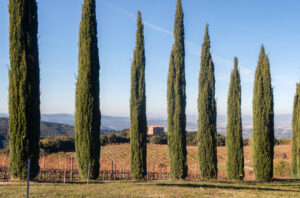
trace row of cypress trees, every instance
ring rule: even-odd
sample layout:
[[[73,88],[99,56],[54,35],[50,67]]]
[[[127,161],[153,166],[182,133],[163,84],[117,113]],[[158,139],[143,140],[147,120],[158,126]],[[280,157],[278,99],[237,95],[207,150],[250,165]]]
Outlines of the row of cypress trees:
[[[9,30],[10,69],[9,74],[9,114],[10,156],[9,169],[13,178],[25,179],[27,172],[27,159],[31,159],[30,174],[31,180],[40,172],[38,163],[39,157],[40,114],[39,67],[37,34],[38,30],[37,13],[37,5],[35,0],[9,0],[9,15],[10,19]],[[95,0],[83,0],[82,15],[79,33],[79,45],[78,76],[76,84],[75,139],[78,167],[82,178],[96,179],[99,174],[99,167],[100,149],[99,136],[101,115],[99,108],[99,71],[100,67],[98,54],[97,27],[95,7]],[[185,63],[183,10],[181,0],[177,0],[174,30],[174,42],[170,57],[167,92],[168,108],[168,141],[170,161],[170,177],[174,179],[184,179],[188,173],[186,142],[186,117],[185,113],[186,101]],[[255,76],[253,99],[253,153],[254,171],[256,179],[270,181],[273,176],[274,125],[273,92],[271,84],[270,67],[269,60],[262,45]],[[218,170],[217,166],[216,131],[216,108],[214,66],[210,49],[210,38],[207,24],[202,48],[199,81],[198,110],[198,150],[200,174],[203,179],[217,178]],[[134,179],[142,179],[146,173],[146,140],[147,132],[145,78],[145,54],[143,25],[140,11],[138,12],[135,50],[131,70],[130,125],[131,145],[131,174]],[[244,179],[244,163],[242,133],[241,106],[241,85],[237,58],[234,58],[234,67],[231,74],[228,96],[228,117],[226,141],[227,153],[227,171],[229,179]],[[300,121],[299,114],[300,104],[299,100],[300,86],[298,83],[295,97],[293,119],[292,174],[296,177],[300,175]]]
[[[185,53],[184,48],[184,38],[183,13],[181,0],[177,0],[174,30],[174,42],[171,53],[169,66],[167,98],[168,102],[168,139],[170,162],[170,177],[174,179],[184,179],[187,175],[188,168],[186,162],[186,130],[185,132],[186,121],[185,110],[186,104],[184,60]],[[273,176],[274,137],[274,117],[273,90],[271,84],[270,66],[268,57],[265,53],[264,47],[262,45],[255,76],[253,95],[253,152],[254,172],[257,180],[261,180],[270,181]],[[217,113],[215,95],[215,88],[214,65],[210,51],[210,38],[207,24],[205,32],[204,40],[202,44],[201,59],[199,78],[198,113],[198,151],[200,175],[203,179],[210,179],[217,178],[218,173],[217,160],[216,137],[217,133],[216,124],[216,117]],[[231,74],[228,96],[228,109],[227,114],[228,118],[226,139],[227,155],[227,170],[228,178],[233,179],[244,179],[244,161],[242,131],[241,106],[241,85],[237,59],[235,56],[234,61],[234,68]],[[293,143],[293,148],[295,152],[299,151],[298,144]],[[293,161],[295,168],[299,160],[297,159]],[[299,139],[297,135],[293,135],[294,139]]]

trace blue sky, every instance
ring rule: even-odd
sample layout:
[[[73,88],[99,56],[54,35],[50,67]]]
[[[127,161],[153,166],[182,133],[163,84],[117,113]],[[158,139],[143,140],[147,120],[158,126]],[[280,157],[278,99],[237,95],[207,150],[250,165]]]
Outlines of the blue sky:
[[[226,114],[228,85],[234,56],[238,56],[242,85],[242,114],[252,114],[252,98],[254,74],[260,47],[263,42],[270,59],[271,67],[272,83],[274,90],[275,114],[282,114],[292,113],[293,99],[295,91],[295,85],[300,79],[300,2],[296,0],[283,1],[277,0],[253,0],[249,1],[231,0],[215,0],[211,1],[197,0],[183,0],[185,32],[187,99],[187,105],[186,114],[191,115],[197,115],[198,77],[200,66],[200,55],[205,26],[208,22],[211,39],[211,49],[215,66],[217,109],[219,114]],[[136,20],[137,10],[141,11],[145,27],[146,71],[147,111],[148,115],[166,115],[167,106],[166,99],[166,87],[169,57],[173,41],[173,29],[176,0],[97,0],[97,11],[99,52],[101,68],[100,85],[101,114],[129,116],[130,70],[135,42]],[[81,8],[82,0],[38,0],[39,30],[39,43],[41,78],[41,113],[74,113],[75,93],[75,80],[77,72],[78,32],[81,15]],[[8,0],[1,0],[0,6],[0,113],[8,113],[8,70],[9,64],[8,41]]]

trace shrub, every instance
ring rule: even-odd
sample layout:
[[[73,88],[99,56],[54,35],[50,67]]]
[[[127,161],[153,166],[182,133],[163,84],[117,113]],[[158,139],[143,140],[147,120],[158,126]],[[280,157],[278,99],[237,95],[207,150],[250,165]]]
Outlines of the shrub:
[[[7,145],[7,147],[0,149],[0,154],[9,154],[9,147]]]
[[[108,142],[108,140],[107,136],[103,135],[101,135],[100,138],[100,144],[101,146],[105,146]]]
[[[121,143],[129,143],[130,142],[130,138],[128,138],[120,136],[116,136],[117,138],[116,143],[120,144]]]
[[[167,137],[165,136],[152,136],[150,139],[150,143],[153,144],[167,144]]]
[[[59,152],[74,152],[75,150],[75,142],[73,138],[71,138],[64,136],[58,136],[54,138],[47,138],[40,141],[40,148],[42,153],[47,153],[47,154]]]
[[[225,146],[225,136],[220,134],[218,134],[217,137],[217,146]]]
[[[248,139],[243,139],[243,146],[249,146],[250,142],[250,140]]]
[[[128,138],[129,140],[130,136],[130,129],[125,129],[121,131],[120,132],[119,136],[124,138]]]
[[[283,145],[288,144],[292,141],[290,139],[282,138],[276,138],[275,141],[275,145]]]
[[[114,134],[109,134],[108,139],[108,143],[110,144],[117,143],[117,136]]]
[[[196,146],[198,145],[197,132],[187,132],[186,135],[186,142],[187,146]]]
[[[187,146],[196,146],[198,145],[198,141],[197,132],[193,132],[195,131],[191,132],[187,132],[186,135],[186,140]],[[220,134],[218,134],[217,137],[217,146],[225,146],[225,136]]]

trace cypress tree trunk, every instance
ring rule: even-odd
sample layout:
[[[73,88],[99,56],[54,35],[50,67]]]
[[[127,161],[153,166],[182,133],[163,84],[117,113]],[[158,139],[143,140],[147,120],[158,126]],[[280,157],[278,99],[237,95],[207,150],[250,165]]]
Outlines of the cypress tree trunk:
[[[217,178],[218,171],[217,166],[217,157],[216,138],[217,134],[216,127],[216,112],[215,89],[214,64],[213,65],[212,57],[210,51],[210,39],[208,29],[208,25],[206,25],[204,40],[202,46],[201,59],[201,63],[199,77],[199,84],[198,107],[198,152],[199,162],[200,174],[203,179],[208,179]]]
[[[292,152],[291,169],[291,173],[293,177],[298,178],[300,177],[300,115],[300,83],[297,83],[296,88],[296,93],[294,99],[293,115],[292,124],[292,131],[293,129],[292,136]]]
[[[142,179],[146,174],[146,157],[147,129],[146,106],[145,83],[145,57],[144,40],[143,25],[140,12],[138,12],[137,20],[136,43],[132,65],[131,70],[131,87],[130,110],[130,118],[131,122],[130,131],[130,154],[131,158],[130,162],[131,170],[131,177],[135,179]]]
[[[89,174],[90,179],[97,179],[99,175],[100,140],[99,138],[100,132],[100,120],[101,118],[99,106],[99,71],[100,67],[98,54],[97,37],[97,26],[95,8],[95,0],[84,0],[82,7],[82,16],[80,24],[79,37],[79,52],[78,75],[76,86],[76,98],[75,121],[75,145],[77,157],[77,162],[81,178],[87,178]]]
[[[227,126],[226,141],[227,161],[226,166],[227,164],[227,177],[230,179],[238,179],[243,180],[244,176],[244,158],[243,149],[242,128],[241,105],[241,87],[240,76],[238,68],[238,61],[236,57],[234,59],[234,69],[232,70],[228,94],[227,107],[227,120],[228,118]]]
[[[29,158],[31,160],[30,175],[30,179],[36,177],[39,172],[39,166],[38,162],[39,158],[40,121],[40,108],[39,71],[38,48],[38,41],[37,36],[38,30],[37,5],[35,0],[9,0],[9,46],[10,58],[9,81],[9,120],[10,152],[9,171],[12,178],[26,179],[28,167],[27,164]]]
[[[270,66],[268,57],[265,53],[264,47],[262,45],[261,49],[255,75],[253,97],[253,159],[254,171],[256,179],[259,180],[270,181],[273,176],[273,167],[274,145],[274,121],[273,98],[273,90],[271,84]]]
[[[185,55],[184,44],[184,35],[183,12],[182,7],[181,0],[177,0],[177,1],[174,30],[174,42],[171,53],[170,58],[168,78],[167,96],[168,106],[168,143],[170,163],[170,177],[173,179],[184,179],[187,175],[187,171],[188,169],[186,159],[187,152],[186,147],[186,117],[185,113],[186,101],[186,93],[185,89],[186,85],[185,78],[185,64],[184,59]]]

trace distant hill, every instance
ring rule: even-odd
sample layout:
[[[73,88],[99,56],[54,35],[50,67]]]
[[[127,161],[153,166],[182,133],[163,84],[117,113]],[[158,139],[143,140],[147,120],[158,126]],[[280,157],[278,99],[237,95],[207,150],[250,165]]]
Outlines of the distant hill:
[[[42,114],[41,117],[42,122],[41,127],[42,136],[46,136],[67,135],[73,138],[74,134],[74,114]],[[101,120],[101,131],[105,130],[108,131],[120,131],[130,127],[130,121],[129,116],[110,116],[102,115]],[[275,137],[291,138],[292,131],[291,126],[291,122],[292,114],[285,114],[283,115],[275,115]],[[252,134],[252,115],[242,115],[243,133],[243,138],[250,138]],[[167,131],[167,116],[148,116],[148,125],[159,125],[165,127],[165,131]],[[226,135],[226,129],[227,119],[226,115],[217,115],[217,128],[218,134]],[[186,131],[197,131],[197,115],[187,115],[187,122]],[[8,129],[7,120],[0,119],[0,129]],[[8,117],[8,114],[0,114],[0,117]]]
[[[61,124],[52,122],[46,122],[42,121],[41,124],[41,138],[49,137],[62,136],[74,137],[75,133],[74,132],[74,126],[69,125],[65,124]],[[0,117],[0,149],[8,145],[8,118],[6,118]]]

